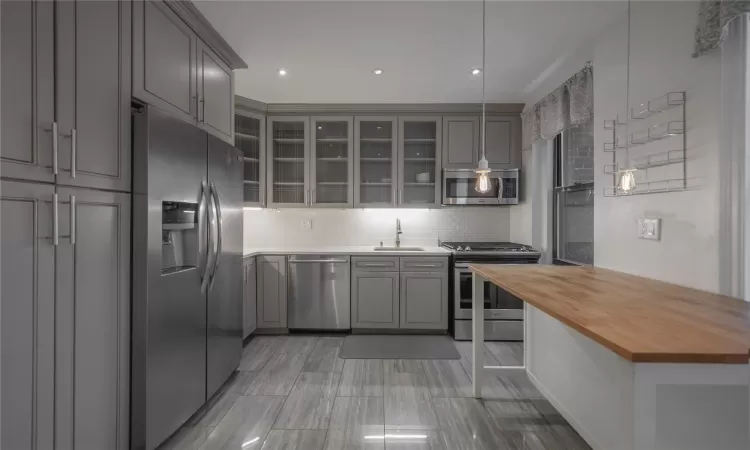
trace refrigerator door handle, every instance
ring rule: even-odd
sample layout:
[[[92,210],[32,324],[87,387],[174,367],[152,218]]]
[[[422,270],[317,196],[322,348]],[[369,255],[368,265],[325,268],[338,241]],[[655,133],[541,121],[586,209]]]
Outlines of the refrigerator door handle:
[[[216,219],[215,224],[217,231],[217,240],[215,244],[215,257],[210,281],[208,290],[211,291],[216,277],[216,272],[219,266],[223,249],[223,242],[222,221],[221,206],[217,189],[214,183],[211,181],[210,189],[210,193],[213,199],[213,202],[216,213],[215,214]]]
[[[209,274],[210,248],[206,239],[205,226],[206,222],[208,198],[206,192],[207,188],[206,183],[202,181],[201,184],[200,196],[198,210],[198,247],[199,255],[205,254],[205,258],[201,258],[203,262],[204,269],[201,278],[201,294],[205,293],[209,279]]]

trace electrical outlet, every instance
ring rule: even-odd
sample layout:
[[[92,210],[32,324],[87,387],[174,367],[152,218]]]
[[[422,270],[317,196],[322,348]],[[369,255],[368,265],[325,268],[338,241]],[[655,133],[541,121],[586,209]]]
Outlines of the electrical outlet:
[[[642,239],[653,240],[660,240],[661,234],[661,218],[655,218],[639,217],[638,220],[638,238]]]
[[[305,219],[307,220],[302,220],[301,227],[305,230],[311,230],[312,228],[312,220],[310,219]]]

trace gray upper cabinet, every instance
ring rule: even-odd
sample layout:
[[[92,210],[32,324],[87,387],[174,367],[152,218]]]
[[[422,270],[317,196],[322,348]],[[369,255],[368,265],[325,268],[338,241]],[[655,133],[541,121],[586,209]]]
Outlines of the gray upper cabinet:
[[[133,97],[190,121],[195,121],[197,117],[197,102],[196,62],[198,37],[166,4],[163,0],[135,0],[133,6]]]
[[[309,141],[309,116],[291,116],[289,117],[267,117],[266,123],[267,129],[266,135],[268,164],[267,182],[268,206],[277,208],[288,207],[308,207],[311,203]]]
[[[1,50],[0,77],[2,97],[0,117],[1,123],[0,144],[2,151],[0,158],[0,176],[54,183],[53,159],[55,143],[53,138],[54,108],[54,15],[55,3],[45,0],[0,1],[0,38]]]
[[[311,206],[344,208],[353,206],[353,185],[354,181],[353,168],[353,117],[338,116],[328,117],[318,116],[311,118],[311,133],[314,137],[311,141],[310,164]]]
[[[447,270],[439,272],[401,272],[400,287],[400,327],[408,329],[438,329],[445,330],[448,326],[448,277]]]
[[[243,310],[243,338],[245,338],[253,332],[254,332],[257,326],[257,283],[255,258],[246,258],[243,265],[244,279]]]
[[[131,199],[129,194],[58,187],[59,205],[59,242],[56,252],[55,376],[56,380],[55,403],[56,449],[104,449],[128,450],[129,425],[130,295],[130,217]]]
[[[441,173],[441,149],[442,129],[441,117],[399,117],[398,164],[398,207],[421,208],[439,207],[442,199],[440,187]]]
[[[390,329],[399,328],[399,271],[389,272],[362,270],[354,270],[352,274],[351,303],[351,328],[386,328]],[[377,261],[373,259],[369,264],[377,264]],[[384,260],[383,264],[388,264],[389,260]]]
[[[490,168],[496,168],[500,169],[511,168],[518,168],[520,163],[521,141],[521,117],[513,116],[487,117],[486,122],[486,155]]]
[[[3,181],[0,185],[0,236],[3,247],[0,264],[0,275],[4,281],[0,286],[0,302],[2,361],[1,385],[3,430],[0,439],[0,448],[19,450],[46,449],[54,448],[54,438],[55,306],[55,253],[52,238],[52,217],[54,186]],[[3,2],[3,21],[7,3]]]
[[[232,81],[233,75],[232,70],[206,45],[198,39],[197,76],[198,88],[197,92],[199,105],[198,118],[207,131],[228,142],[233,143],[234,101],[233,85]]]
[[[256,258],[257,288],[257,328],[287,328],[287,261],[285,256],[265,256]]]
[[[397,183],[398,165],[396,140],[398,136],[398,119],[394,116],[387,116],[373,117],[355,117],[354,151],[355,156],[354,173],[354,207],[381,207],[390,208],[397,206]]]
[[[123,0],[117,1],[67,1],[57,3],[57,74],[56,83],[59,159],[59,171],[57,182],[61,184],[125,191],[131,190],[130,104],[131,100],[131,2]]]
[[[443,119],[443,157],[442,164],[444,168],[474,168],[478,159],[480,144],[480,118],[477,116],[445,116]]]
[[[243,152],[244,164],[244,180],[243,198],[246,206],[265,206],[266,176],[265,117],[261,114],[245,112],[235,114],[234,146]]]

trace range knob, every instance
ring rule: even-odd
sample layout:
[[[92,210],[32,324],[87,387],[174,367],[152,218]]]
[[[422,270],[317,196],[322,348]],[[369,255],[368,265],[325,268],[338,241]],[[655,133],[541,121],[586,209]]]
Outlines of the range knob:
[[[456,250],[459,251],[463,251],[463,249],[460,245],[458,246],[457,246]]]
[[[468,246],[465,246],[464,251],[471,251],[471,250],[470,246],[466,245]]]

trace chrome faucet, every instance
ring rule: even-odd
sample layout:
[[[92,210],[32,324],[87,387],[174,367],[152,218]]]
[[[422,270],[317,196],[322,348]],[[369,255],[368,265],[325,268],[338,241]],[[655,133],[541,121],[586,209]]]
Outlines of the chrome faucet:
[[[402,233],[401,224],[400,219],[397,218],[396,231],[396,239],[395,243],[396,247],[400,247],[401,242],[400,240],[400,236]]]

